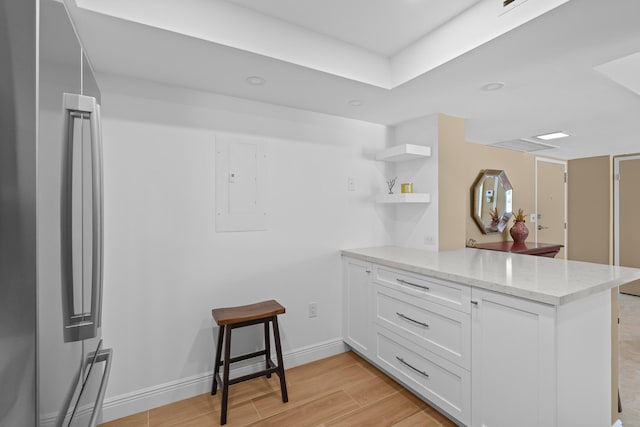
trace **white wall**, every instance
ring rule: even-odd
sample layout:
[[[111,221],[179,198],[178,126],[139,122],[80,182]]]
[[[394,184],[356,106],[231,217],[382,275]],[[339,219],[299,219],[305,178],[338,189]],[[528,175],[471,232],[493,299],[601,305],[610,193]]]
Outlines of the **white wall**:
[[[104,420],[110,420],[206,391],[209,386],[216,333],[210,312],[213,307],[240,305],[273,298],[284,304],[288,312],[279,318],[287,367],[341,351],[340,249],[386,244],[392,240],[385,223],[386,208],[373,204],[373,195],[384,190],[384,165],[372,160],[374,152],[387,146],[388,132],[385,126],[226,97],[101,76],[104,152],[105,222],[105,254],[103,332],[106,347],[114,348],[114,360],[105,401]],[[247,134],[263,138],[268,147],[268,197],[268,231],[215,233],[214,154],[216,132]],[[260,341],[257,330],[246,328],[234,337],[235,353],[253,350]],[[318,302],[318,318],[307,317],[307,306],[310,301]],[[347,192],[347,177],[355,177],[356,191]]]
[[[398,176],[394,192],[400,192],[400,183],[407,182],[413,182],[413,188],[415,193],[430,193],[432,203],[424,204],[389,206],[387,220],[395,245],[430,250],[438,250],[438,115],[432,115],[401,123],[391,128],[391,138],[394,142],[390,145],[408,144],[423,145],[431,147],[431,157],[427,158],[388,164],[387,176],[391,178]]]

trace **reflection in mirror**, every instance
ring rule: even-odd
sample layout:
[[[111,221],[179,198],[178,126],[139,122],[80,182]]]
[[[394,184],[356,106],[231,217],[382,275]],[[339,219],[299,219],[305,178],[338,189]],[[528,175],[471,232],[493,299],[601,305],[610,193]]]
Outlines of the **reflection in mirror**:
[[[482,170],[474,186],[474,209],[473,216],[482,233],[486,234],[502,232],[512,214],[512,187],[504,171],[500,170]]]

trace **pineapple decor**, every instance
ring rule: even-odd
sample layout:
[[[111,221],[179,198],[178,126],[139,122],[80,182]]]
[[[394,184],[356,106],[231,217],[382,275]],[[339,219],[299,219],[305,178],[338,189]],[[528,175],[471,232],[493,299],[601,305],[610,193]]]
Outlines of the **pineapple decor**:
[[[523,211],[522,209],[519,209],[517,213],[514,216],[514,223],[517,222],[525,222],[526,215]]]
[[[510,234],[513,239],[514,243],[524,243],[524,242],[528,236],[529,232],[525,224],[526,215],[521,208],[517,212],[514,216],[514,224],[510,230]]]
[[[496,227],[499,222],[500,218],[497,207],[494,207],[496,208],[490,210],[489,212],[491,216],[492,222],[491,220],[491,225]]]

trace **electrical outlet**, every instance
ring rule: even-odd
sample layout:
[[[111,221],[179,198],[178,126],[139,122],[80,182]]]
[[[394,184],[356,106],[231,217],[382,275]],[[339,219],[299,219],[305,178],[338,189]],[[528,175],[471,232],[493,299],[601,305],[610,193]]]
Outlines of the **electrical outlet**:
[[[310,302],[308,308],[308,317],[310,318],[317,317],[318,315],[318,303],[316,302]]]

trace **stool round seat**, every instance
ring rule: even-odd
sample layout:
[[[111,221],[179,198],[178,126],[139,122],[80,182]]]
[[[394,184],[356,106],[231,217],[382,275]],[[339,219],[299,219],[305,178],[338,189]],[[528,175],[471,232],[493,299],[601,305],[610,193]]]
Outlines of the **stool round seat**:
[[[220,308],[212,309],[212,315],[218,326],[245,322],[274,316],[285,313],[285,308],[276,301],[274,300],[270,300],[248,305],[233,307]]]
[[[285,313],[285,308],[274,300],[268,300],[249,305],[219,308],[212,309],[212,315],[218,326],[218,337],[214,365],[211,395],[215,395],[220,384],[222,393],[220,424],[224,425],[227,421],[228,391],[230,385],[262,376],[271,377],[273,372],[279,376],[283,404],[288,402],[288,398],[277,316]],[[264,350],[237,356],[231,358],[231,331],[235,329],[258,324],[262,324],[264,329]],[[264,356],[265,369],[235,378],[230,378],[230,364],[252,358]],[[269,324],[272,326],[276,353],[277,365],[271,360],[271,345]],[[221,377],[219,370],[223,366],[223,373]],[[224,360],[222,355],[224,346]]]

